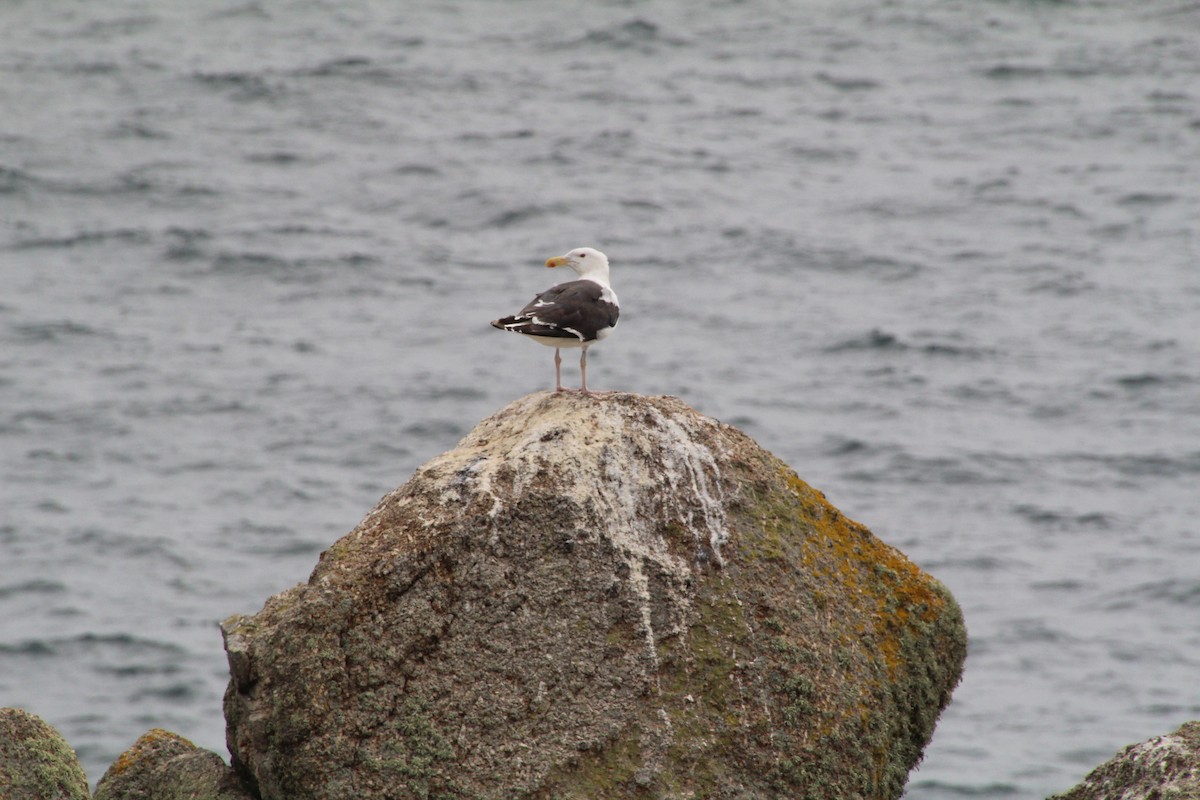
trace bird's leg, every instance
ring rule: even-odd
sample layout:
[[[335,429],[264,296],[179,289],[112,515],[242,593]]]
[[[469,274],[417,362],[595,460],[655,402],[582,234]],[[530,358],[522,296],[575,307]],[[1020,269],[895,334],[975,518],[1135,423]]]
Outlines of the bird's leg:
[[[585,394],[589,394],[586,382],[586,363],[587,347],[583,347],[580,364],[581,374],[581,393]]]
[[[564,391],[561,382],[561,357],[559,348],[555,348],[555,353],[554,360],[556,371],[556,392],[560,392]]]

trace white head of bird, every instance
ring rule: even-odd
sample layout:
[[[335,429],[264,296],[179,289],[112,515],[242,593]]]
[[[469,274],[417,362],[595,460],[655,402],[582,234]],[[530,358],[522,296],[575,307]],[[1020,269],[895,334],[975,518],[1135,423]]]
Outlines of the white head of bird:
[[[581,279],[586,279],[594,281],[606,287],[610,286],[609,279],[609,263],[605,254],[593,248],[585,247],[575,249],[563,255],[548,259],[546,263],[547,268],[567,267],[577,273]]]

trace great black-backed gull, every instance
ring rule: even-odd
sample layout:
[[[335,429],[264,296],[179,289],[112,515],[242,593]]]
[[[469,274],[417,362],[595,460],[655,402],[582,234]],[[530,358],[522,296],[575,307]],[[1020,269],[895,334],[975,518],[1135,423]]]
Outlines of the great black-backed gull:
[[[617,323],[619,314],[618,300],[609,283],[609,263],[604,253],[592,248],[578,248],[562,256],[551,258],[545,263],[548,268],[567,267],[579,275],[579,279],[559,284],[539,294],[517,314],[492,321],[492,325],[499,329],[523,334],[534,341],[555,348],[556,391],[562,392],[560,347],[581,348],[581,392],[588,393],[586,378],[586,360],[588,348],[609,335]]]

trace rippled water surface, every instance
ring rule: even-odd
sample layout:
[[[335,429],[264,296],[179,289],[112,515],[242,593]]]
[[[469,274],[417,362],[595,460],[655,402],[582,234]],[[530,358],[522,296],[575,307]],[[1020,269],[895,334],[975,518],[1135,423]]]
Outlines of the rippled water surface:
[[[1200,247],[1200,6],[1190,2],[603,2],[570,9],[552,2],[40,2],[13,0],[0,7],[0,701],[42,714],[78,748],[92,781],[144,730],[163,725],[223,753],[222,693],[228,676],[216,622],[306,578],[318,554],[424,461],[451,446],[478,420],[520,395],[553,385],[551,353],[486,326],[549,284],[544,258],[587,243],[609,253],[623,311],[620,329],[589,360],[592,387],[672,394],[750,433],[843,508],[946,583],[963,605],[972,639],[966,674],[908,791],[909,798],[1036,797],[1067,788],[1120,747],[1200,717]]]

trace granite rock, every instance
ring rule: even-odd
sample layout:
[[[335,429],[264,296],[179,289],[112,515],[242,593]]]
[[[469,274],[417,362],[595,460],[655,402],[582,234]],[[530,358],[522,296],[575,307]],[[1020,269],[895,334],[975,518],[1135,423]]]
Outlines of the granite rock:
[[[146,732],[109,767],[97,786],[94,800],[254,800],[242,786],[237,776],[216,753],[199,748],[190,741],[174,733],[158,728]]]
[[[308,582],[271,598],[257,615],[233,617],[223,624],[232,678],[224,699],[233,764],[265,800],[316,798],[669,798],[898,798],[961,674],[967,639],[960,610],[946,588],[827,500],[744,434],[667,397],[538,393],[521,399],[481,422],[456,448],[428,462],[322,556]]]
[[[1170,734],[1153,738],[1126,748],[1112,759],[1096,768],[1077,786],[1065,793],[1053,796],[1050,800],[1200,800],[1200,721],[1192,721]]]
[[[24,710],[15,708],[0,708],[0,797],[4,800],[86,800],[90,797],[86,777],[75,752],[54,728],[40,718]]]

